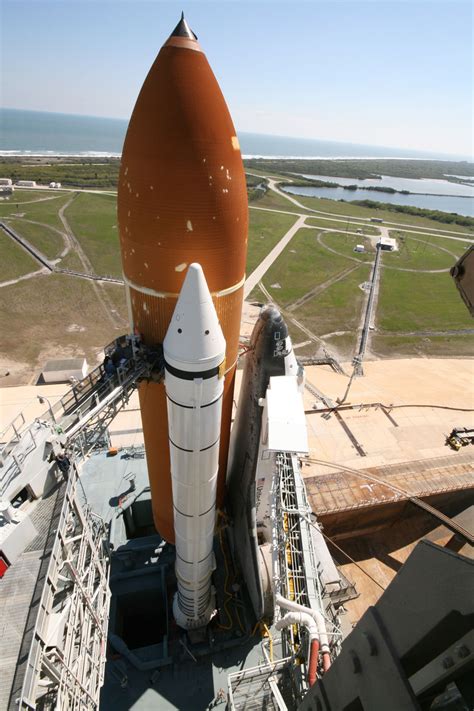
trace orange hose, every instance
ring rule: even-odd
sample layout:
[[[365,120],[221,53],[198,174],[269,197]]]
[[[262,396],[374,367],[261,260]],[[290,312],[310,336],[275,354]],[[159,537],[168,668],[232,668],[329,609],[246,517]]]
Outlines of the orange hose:
[[[314,638],[311,642],[310,650],[310,654],[308,674],[308,683],[311,688],[317,680],[317,668],[319,649],[319,640]]]
[[[330,657],[329,652],[323,652],[323,669],[325,673],[328,671],[331,665],[331,661]]]

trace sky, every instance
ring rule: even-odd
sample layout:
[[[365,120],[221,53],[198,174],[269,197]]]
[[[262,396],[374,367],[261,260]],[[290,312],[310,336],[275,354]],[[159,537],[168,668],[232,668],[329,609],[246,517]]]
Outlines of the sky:
[[[462,0],[371,0],[362,2],[358,0],[234,0],[162,2],[158,0],[1,0],[1,105],[5,107],[111,117],[128,118],[144,79],[158,51],[178,21],[182,9],[196,34],[218,79],[238,131],[242,131],[414,149],[471,156],[473,151],[473,3]]]

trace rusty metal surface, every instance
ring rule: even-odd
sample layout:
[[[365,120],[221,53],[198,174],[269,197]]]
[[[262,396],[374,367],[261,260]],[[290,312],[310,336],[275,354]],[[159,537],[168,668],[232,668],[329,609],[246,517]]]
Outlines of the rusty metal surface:
[[[443,457],[371,468],[361,469],[358,475],[343,471],[306,478],[305,483],[313,510],[318,516],[360,508],[372,507],[385,503],[408,500],[413,497],[422,498],[444,493],[474,488],[474,462],[472,452],[461,452],[457,457]],[[394,491],[380,483],[375,483],[371,480],[363,481],[364,472],[406,492],[406,495]]]

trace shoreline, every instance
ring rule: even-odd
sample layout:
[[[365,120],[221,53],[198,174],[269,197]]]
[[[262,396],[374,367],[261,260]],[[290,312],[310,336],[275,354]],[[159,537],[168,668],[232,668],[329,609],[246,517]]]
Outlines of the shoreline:
[[[437,158],[425,158],[397,156],[356,156],[350,155],[344,156],[304,155],[275,155],[253,154],[242,154],[242,160],[302,160],[300,161],[320,160],[342,161],[351,160],[356,161],[367,160],[421,161],[440,162],[452,163],[453,161],[449,159]],[[0,158],[79,158],[86,159],[95,157],[121,159],[121,152],[92,151],[73,152],[49,151],[23,151],[14,149],[10,150],[5,149],[0,151]],[[463,162],[469,165],[474,164],[473,161],[464,160],[455,162]]]

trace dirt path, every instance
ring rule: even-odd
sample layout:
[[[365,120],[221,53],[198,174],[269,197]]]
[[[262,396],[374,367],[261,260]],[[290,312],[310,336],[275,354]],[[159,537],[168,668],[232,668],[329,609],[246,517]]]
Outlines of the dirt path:
[[[312,342],[322,347],[323,351],[327,356],[331,356],[331,355],[327,349],[324,341],[320,337],[313,333],[305,326],[300,322],[289,314],[285,309],[278,304],[264,286],[262,282],[259,282],[258,286],[267,299],[269,303],[273,303],[280,311],[284,315],[286,320],[288,320],[306,335],[310,340]]]
[[[85,271],[91,274],[95,274],[92,264],[82,248],[67,220],[64,213],[76,198],[79,193],[74,193],[68,201],[59,210],[58,215],[64,227],[68,240],[81,262]],[[102,307],[104,312],[109,320],[116,329],[120,329],[126,321],[119,314],[103,285],[100,282],[92,281],[92,286],[96,294],[98,300]]]
[[[41,268],[43,269],[38,270],[4,282],[0,282],[0,288],[7,287],[15,284],[21,281],[27,280],[34,277],[42,275],[48,275],[51,273],[45,268]]]
[[[293,312],[312,298],[347,276],[352,272],[359,268],[358,265],[348,267],[332,277],[324,282],[318,285],[287,307],[287,312]]]

